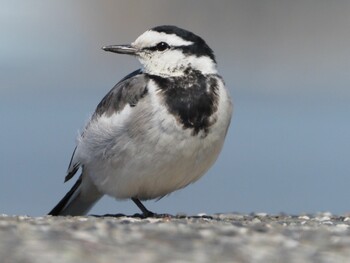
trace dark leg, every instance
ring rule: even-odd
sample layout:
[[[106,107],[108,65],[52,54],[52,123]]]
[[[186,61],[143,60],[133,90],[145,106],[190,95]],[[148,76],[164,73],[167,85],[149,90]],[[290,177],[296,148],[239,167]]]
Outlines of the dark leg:
[[[144,217],[151,217],[155,216],[155,213],[154,213],[150,211],[143,205],[139,199],[135,198],[131,198],[132,200],[138,207],[142,212]]]

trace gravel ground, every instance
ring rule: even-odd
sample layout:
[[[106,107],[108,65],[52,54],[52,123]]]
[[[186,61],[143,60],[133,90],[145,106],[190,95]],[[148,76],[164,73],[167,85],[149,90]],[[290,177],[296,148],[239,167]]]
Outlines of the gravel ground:
[[[298,216],[258,214],[245,215],[239,214],[217,214],[209,216],[203,215],[189,217],[183,216],[144,219],[124,216],[114,217],[33,217],[0,215],[0,263],[24,262],[29,263],[72,262],[76,263],[103,262],[239,262],[281,262],[285,263],[294,262],[302,263],[307,262],[350,262],[350,216],[335,216],[328,213],[320,213],[315,215],[302,215]]]

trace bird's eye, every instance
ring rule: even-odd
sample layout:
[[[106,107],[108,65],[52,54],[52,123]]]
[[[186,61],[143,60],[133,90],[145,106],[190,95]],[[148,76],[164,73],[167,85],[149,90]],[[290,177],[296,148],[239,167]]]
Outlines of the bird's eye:
[[[157,51],[163,51],[171,47],[166,43],[165,42],[161,42],[157,44],[155,48],[156,48]]]

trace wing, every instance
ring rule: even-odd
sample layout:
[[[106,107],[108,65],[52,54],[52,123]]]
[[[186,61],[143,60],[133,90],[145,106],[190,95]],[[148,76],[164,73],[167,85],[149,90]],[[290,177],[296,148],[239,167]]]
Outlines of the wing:
[[[66,182],[72,178],[76,173],[78,170],[80,166],[80,164],[79,162],[75,162],[73,165],[73,160],[75,156],[75,153],[77,149],[77,145],[74,150],[71,158],[70,161],[68,168],[66,178],[65,176],[65,181],[63,182]]]
[[[124,78],[118,83],[115,86],[102,100],[98,105],[92,118],[94,118],[106,113],[107,117],[114,113],[119,112],[128,104],[132,107],[136,106],[137,102],[143,97],[147,94],[147,88],[148,78],[141,70],[137,70]]]
[[[148,94],[147,86],[149,79],[140,69],[135,71],[128,75],[115,85],[100,102],[91,118],[90,122],[87,124],[84,130],[88,130],[91,120],[95,119],[104,114],[108,116],[122,111],[124,107],[128,104],[132,107],[135,107],[140,99],[141,99]],[[71,179],[75,174],[78,170],[81,165],[77,157],[77,153],[79,152],[79,144],[74,150],[72,155],[65,179],[65,182]],[[84,137],[84,131],[81,136]]]

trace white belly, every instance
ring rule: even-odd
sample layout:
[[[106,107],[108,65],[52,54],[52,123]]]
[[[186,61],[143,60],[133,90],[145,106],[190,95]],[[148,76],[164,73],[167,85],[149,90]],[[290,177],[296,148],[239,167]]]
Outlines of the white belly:
[[[108,117],[101,117],[99,121],[91,124],[85,132],[78,145],[78,153],[85,170],[99,190],[103,193],[120,199],[135,197],[143,200],[161,197],[185,186],[197,180],[210,168],[217,158],[222,147],[231,115],[231,103],[227,100],[220,101],[218,111],[217,121],[210,129],[209,133],[204,137],[201,131],[198,135],[192,135],[191,129],[185,129],[177,123],[176,118],[169,118],[169,114],[164,106],[158,104],[155,93],[131,109],[128,105],[121,113]],[[226,92],[221,86],[220,92]]]

